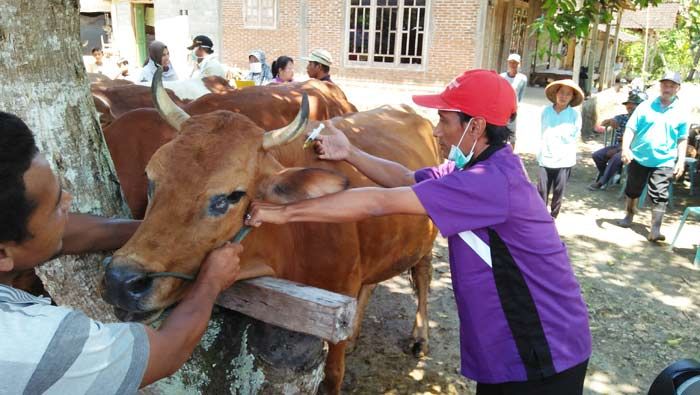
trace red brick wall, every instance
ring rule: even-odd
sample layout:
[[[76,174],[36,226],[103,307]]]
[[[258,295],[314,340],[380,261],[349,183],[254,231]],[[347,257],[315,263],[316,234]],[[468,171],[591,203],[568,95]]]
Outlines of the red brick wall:
[[[432,84],[445,84],[464,70],[474,67],[479,6],[480,0],[430,0],[428,38],[425,46],[428,52],[424,70],[420,71],[395,68],[354,67],[344,65],[343,50],[345,46],[345,28],[348,0],[308,0],[307,33],[301,31],[300,0],[279,0],[278,30],[243,29],[243,0],[222,0],[222,15],[224,62],[230,65],[247,66],[247,54],[250,49],[263,48],[270,62],[279,55],[289,55],[296,59],[307,54],[300,54],[302,35],[306,34],[307,49],[323,48],[331,52],[335,61],[330,75],[355,80],[397,83]],[[305,63],[297,61],[297,73],[304,73]]]
[[[252,29],[244,27],[243,5],[245,0],[221,0],[221,13],[223,57],[223,62],[230,66],[236,66],[247,69],[248,65],[248,55],[251,50],[261,49],[265,52],[269,66],[279,56],[283,55],[292,56],[295,60],[299,57],[300,38],[299,19],[299,1],[285,0],[279,0],[279,5],[277,25],[277,29]],[[301,66],[297,64],[297,69],[301,70]]]

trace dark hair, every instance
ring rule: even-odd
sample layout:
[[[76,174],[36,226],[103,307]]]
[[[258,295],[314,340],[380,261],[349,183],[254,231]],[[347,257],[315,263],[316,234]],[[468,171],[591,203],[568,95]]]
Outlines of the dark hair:
[[[97,52],[102,52],[102,49],[98,47],[93,47],[95,48],[92,48],[91,52],[93,55]]]
[[[0,111],[0,241],[8,241],[21,242],[30,236],[27,226],[29,218],[36,204],[25,195],[26,191],[23,176],[30,167],[33,159],[38,151],[32,132],[24,122],[15,115]]]
[[[323,71],[327,74],[331,73],[330,72],[330,67],[326,65],[322,64],[318,62],[312,61],[309,62],[312,63],[313,63],[321,67]]]
[[[513,132],[506,126],[499,126],[487,123],[485,130],[489,145],[495,145],[504,144],[509,141],[512,136],[513,136]],[[460,112],[458,114],[461,122],[465,124],[469,122],[473,117],[464,113]],[[509,121],[512,122],[516,120],[517,113],[513,113],[511,116]]]
[[[287,66],[290,62],[292,63],[294,62],[292,58],[287,56],[280,56],[272,63],[271,68],[272,73],[273,77],[278,77],[279,72],[283,69],[287,67]]]

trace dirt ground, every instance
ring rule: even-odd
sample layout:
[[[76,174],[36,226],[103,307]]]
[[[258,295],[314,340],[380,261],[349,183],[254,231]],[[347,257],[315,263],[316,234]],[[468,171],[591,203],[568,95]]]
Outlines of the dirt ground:
[[[694,269],[692,262],[700,235],[700,225],[697,220],[688,220],[673,251],[669,249],[669,242],[656,245],[646,241],[650,217],[648,205],[640,212],[632,229],[621,229],[612,222],[621,217],[623,200],[618,197],[619,185],[606,191],[590,192],[585,187],[593,180],[595,168],[589,154],[602,145],[602,138],[580,142],[580,159],[572,174],[557,225],[561,236],[568,247],[574,268],[588,305],[593,341],[593,350],[585,386],[585,394],[644,394],[657,374],[673,360],[690,357],[700,359],[700,271]],[[439,237],[434,246],[433,275],[429,300],[430,354],[420,360],[410,356],[407,346],[416,306],[408,275],[403,275],[380,284],[375,291],[362,324],[362,331],[356,350],[348,355],[343,392],[351,394],[474,394],[475,384],[459,374],[459,326],[452,290],[446,240]],[[539,114],[545,100],[541,89],[530,88],[519,112],[518,149],[532,180],[536,180],[534,153],[535,142],[534,133],[539,130]],[[687,206],[700,206],[700,197],[688,195],[689,183],[676,183],[674,206],[666,216],[662,230],[670,241],[675,233],[682,210]],[[367,94],[368,86],[344,87],[350,99],[362,110],[377,106]],[[410,103],[410,88],[375,98],[383,103]],[[434,120],[434,113],[420,111]]]

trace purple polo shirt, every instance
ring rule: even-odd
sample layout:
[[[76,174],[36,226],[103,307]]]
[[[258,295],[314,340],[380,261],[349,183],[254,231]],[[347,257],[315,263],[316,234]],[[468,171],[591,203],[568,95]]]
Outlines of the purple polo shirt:
[[[460,333],[462,374],[481,383],[497,383],[532,380],[550,376],[584,362],[591,355],[591,339],[586,308],[565,247],[541,198],[527,176],[522,163],[509,146],[488,147],[466,170],[458,171],[450,161],[438,167],[421,169],[415,173],[414,191],[443,236],[448,237],[452,280],[460,321]]]

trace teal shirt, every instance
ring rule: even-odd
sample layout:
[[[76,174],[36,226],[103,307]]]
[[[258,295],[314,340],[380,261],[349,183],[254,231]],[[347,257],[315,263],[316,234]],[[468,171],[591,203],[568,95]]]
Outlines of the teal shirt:
[[[677,96],[668,107],[663,108],[659,96],[655,99],[645,101],[638,106],[628,120],[626,128],[635,134],[630,146],[634,160],[643,166],[652,168],[663,167],[674,167],[677,157],[678,141],[687,138],[688,134],[687,112],[679,103]]]

